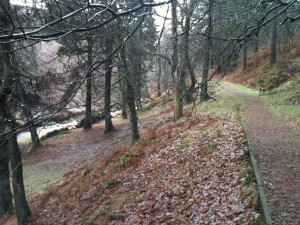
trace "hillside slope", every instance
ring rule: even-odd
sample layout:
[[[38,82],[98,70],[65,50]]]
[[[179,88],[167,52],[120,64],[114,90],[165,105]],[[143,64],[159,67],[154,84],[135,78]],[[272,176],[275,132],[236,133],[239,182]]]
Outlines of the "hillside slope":
[[[157,116],[155,127],[142,129],[142,139],[129,146],[125,146],[112,153],[102,157],[85,168],[68,175],[64,182],[50,189],[44,193],[31,198],[30,205],[33,214],[29,224],[215,224],[249,224],[259,216],[255,209],[257,198],[257,193],[250,166],[244,158],[247,151],[246,140],[240,123],[238,110],[241,106],[241,102],[229,94],[221,93],[225,97],[218,96],[219,100],[195,106],[191,117],[182,119],[176,123],[171,122],[170,105],[159,105],[141,114],[140,119],[145,121],[152,116]],[[186,109],[186,116],[192,110],[190,105]],[[99,144],[99,152],[102,146]]]

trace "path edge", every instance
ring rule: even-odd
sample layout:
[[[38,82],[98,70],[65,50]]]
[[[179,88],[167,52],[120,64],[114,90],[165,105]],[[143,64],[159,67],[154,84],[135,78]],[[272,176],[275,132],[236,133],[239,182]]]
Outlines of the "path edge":
[[[258,166],[256,162],[256,160],[253,154],[253,146],[251,140],[250,142],[249,134],[247,134],[247,131],[245,132],[248,145],[248,148],[251,162],[254,172],[258,188],[260,201],[262,208],[262,212],[264,216],[266,224],[268,225],[272,225],[272,221],[271,219],[270,212],[266,199],[263,188],[262,184],[262,180],[259,171]]]

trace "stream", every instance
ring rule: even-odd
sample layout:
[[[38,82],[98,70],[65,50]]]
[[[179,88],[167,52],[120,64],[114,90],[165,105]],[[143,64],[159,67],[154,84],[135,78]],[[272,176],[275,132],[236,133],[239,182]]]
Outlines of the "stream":
[[[37,131],[39,138],[40,138],[46,135],[46,134],[55,130],[60,130],[66,128],[70,129],[74,129],[75,127],[78,123],[78,121],[74,120],[69,120],[69,121],[62,123],[58,123],[51,125],[46,125],[39,127],[37,127]],[[26,132],[22,132],[17,135],[17,140],[20,141],[24,141],[30,138],[30,132],[28,131],[24,131]]]

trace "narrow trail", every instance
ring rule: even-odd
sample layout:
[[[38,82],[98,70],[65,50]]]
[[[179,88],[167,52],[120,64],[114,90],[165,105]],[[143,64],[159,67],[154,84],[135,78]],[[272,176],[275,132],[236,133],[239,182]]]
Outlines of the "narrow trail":
[[[258,165],[268,206],[271,214],[272,224],[279,225],[295,225],[300,224],[300,137],[300,128],[293,124],[288,123],[280,117],[275,115],[269,111],[263,102],[256,97],[249,95],[226,85],[222,85],[226,90],[239,96],[244,100],[245,128],[250,138],[253,149],[253,153]]]

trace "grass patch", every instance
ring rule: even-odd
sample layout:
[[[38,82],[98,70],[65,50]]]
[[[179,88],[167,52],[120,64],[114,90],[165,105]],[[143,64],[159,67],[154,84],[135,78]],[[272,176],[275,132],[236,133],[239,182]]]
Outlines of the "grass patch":
[[[31,137],[32,136],[25,136],[27,137],[18,138],[17,141],[18,139],[18,144],[28,144],[32,142]]]
[[[196,108],[195,112],[196,114],[213,115],[222,116],[220,117],[231,115],[238,116],[239,114],[240,108],[241,108],[243,104],[243,100],[238,96],[222,89],[221,89],[215,93],[214,98],[217,100],[211,99],[206,102],[202,103]]]
[[[276,114],[288,120],[296,121],[296,122],[300,123],[300,75],[298,75],[298,77],[294,80],[283,85],[271,91],[266,93],[266,95],[263,95],[262,98],[267,104],[271,111],[272,111]]]
[[[119,181],[113,180],[109,180],[106,182],[105,189],[110,189],[116,186],[118,182]]]
[[[70,130],[68,128],[64,128],[60,130],[54,130],[50,132],[49,132],[44,136],[41,137],[41,140],[43,140],[54,137],[56,138],[65,136],[70,134]]]
[[[284,100],[281,98],[277,98],[274,96],[267,96],[269,97],[264,97],[265,102],[266,102],[268,107],[271,111],[287,120],[294,121],[295,121],[298,123],[300,123],[300,105],[296,105],[286,104]]]
[[[251,225],[258,225],[265,224],[265,220],[263,216],[264,215],[260,215],[255,219],[256,220],[252,222]]]
[[[226,84],[233,88],[242,92],[248,94],[252,96],[257,96],[259,95],[259,91],[245,86],[240,84],[234,83],[232,83],[226,82]]]
[[[31,196],[48,188],[55,183],[63,179],[63,178],[65,174],[69,169],[68,168],[56,169],[52,170],[52,169],[47,170],[45,169],[45,165],[41,163],[40,163],[28,166],[24,166],[24,182],[27,196]]]
[[[176,148],[176,151],[183,151],[190,146],[190,144],[187,140],[186,142],[183,142],[179,144]]]
[[[169,96],[165,95],[167,96],[162,96],[152,101],[144,107],[139,111],[139,118],[146,118],[146,117],[160,114],[160,113],[169,109],[171,110],[172,108],[172,100],[173,100],[171,95]]]
[[[126,156],[121,157],[119,162],[118,165],[120,167],[125,167],[125,166],[129,160],[133,157],[139,157],[139,154],[133,153],[135,152],[131,152],[125,155]]]

